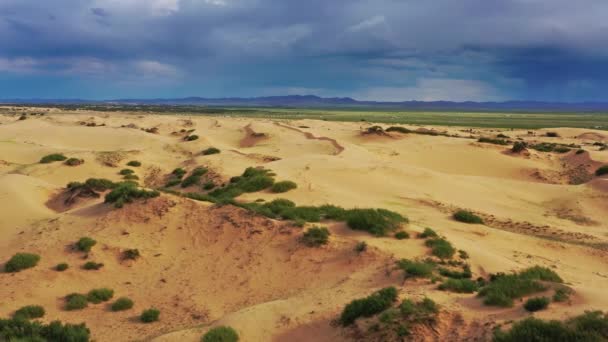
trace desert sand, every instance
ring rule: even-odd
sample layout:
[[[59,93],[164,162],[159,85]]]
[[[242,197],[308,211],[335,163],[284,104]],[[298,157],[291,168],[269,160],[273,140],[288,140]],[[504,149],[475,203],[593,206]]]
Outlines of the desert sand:
[[[42,256],[37,267],[16,273],[0,273],[0,318],[27,304],[43,305],[47,312],[43,321],[86,322],[95,341],[197,341],[212,326],[229,325],[238,331],[242,341],[347,341],[356,339],[348,329],[332,324],[346,303],[386,286],[397,286],[400,298],[433,298],[442,308],[436,328],[424,330],[413,339],[431,341],[487,339],[494,325],[530,316],[519,306],[512,308],[485,307],[475,295],[444,292],[426,280],[403,282],[403,274],[393,268],[396,259],[416,258],[430,253],[416,234],[429,226],[470,255],[469,262],[475,278],[497,272],[511,272],[538,264],[555,270],[576,293],[571,301],[534,314],[538,317],[562,319],[590,310],[608,310],[608,178],[592,177],[579,184],[572,184],[573,175],[608,163],[608,150],[600,151],[592,142],[608,142],[605,132],[586,129],[556,128],[559,138],[544,137],[541,129],[530,135],[527,130],[433,127],[452,136],[438,136],[393,133],[386,135],[360,134],[372,124],[302,120],[279,120],[205,116],[111,113],[50,109],[45,116],[0,116],[0,263],[18,252],[32,252]],[[351,230],[342,222],[321,222],[332,233],[328,245],[312,249],[299,242],[304,228],[262,217],[233,206],[216,206],[166,193],[116,209],[99,198],[84,199],[64,208],[53,204],[69,182],[97,178],[121,181],[118,171],[130,160],[139,160],[142,165],[134,169],[144,187],[155,188],[162,186],[173,169],[206,166],[217,184],[225,183],[248,167],[262,166],[276,173],[276,179],[296,181],[298,188],[280,195],[266,191],[243,194],[237,200],[248,201],[286,198],[300,205],[334,204],[347,208],[361,207],[386,208],[410,218],[404,228],[413,238],[401,240]],[[64,311],[64,295],[101,287],[113,288],[116,297],[127,296],[136,302],[132,311],[112,312],[106,304],[91,305],[82,311]],[[510,154],[507,146],[477,143],[477,137],[502,133],[514,139],[581,144],[585,152]],[[469,209],[484,218],[485,224],[470,225],[454,221],[450,216],[455,209]],[[81,166],[67,166],[60,162],[40,164],[40,158],[53,152],[85,160]],[[70,246],[82,236],[91,236],[99,242],[88,255],[74,251]],[[153,307],[161,311],[160,321],[145,325],[137,319],[142,310]],[[121,250],[137,248],[142,257],[134,261],[121,260]],[[79,267],[88,260],[105,263],[100,271],[85,271]],[[370,248],[361,255],[352,250],[358,241],[365,241]],[[197,141],[184,141],[182,129],[200,137]],[[222,150],[219,154],[203,155],[199,152],[212,146]],[[52,268],[63,261],[71,267],[62,273]],[[402,125],[414,131],[421,127]],[[157,133],[145,132],[156,127]]]

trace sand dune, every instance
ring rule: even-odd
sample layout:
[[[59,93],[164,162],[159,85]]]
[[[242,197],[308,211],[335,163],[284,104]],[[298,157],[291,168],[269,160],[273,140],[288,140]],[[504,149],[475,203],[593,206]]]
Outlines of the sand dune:
[[[504,154],[508,147],[477,143],[475,137],[496,134],[488,129],[436,128],[458,137],[404,134],[397,139],[361,139],[361,124],[310,120],[292,121],[214,117],[60,112],[20,121],[3,116],[0,122],[0,230],[3,235],[0,257],[3,261],[18,251],[34,252],[43,256],[38,267],[14,274],[0,273],[0,315],[5,316],[25,304],[41,304],[48,310],[44,320],[85,321],[96,341],[197,341],[210,327],[223,324],[235,327],[244,341],[353,341],[353,331],[331,324],[346,303],[389,285],[398,286],[400,298],[433,298],[443,309],[436,329],[418,328],[418,334],[434,341],[457,335],[459,340],[475,337],[485,338],[493,325],[528,315],[522,308],[485,308],[475,296],[442,292],[427,281],[403,282],[402,274],[394,269],[395,259],[425,257],[429,252],[421,239],[399,240],[351,230],[341,222],[324,222],[331,232],[330,243],[322,248],[308,248],[299,241],[303,230],[287,221],[275,221],[232,206],[215,206],[167,194],[117,209],[94,197],[62,210],[52,210],[45,204],[60,193],[68,182],[95,177],[119,181],[128,160],[138,160],[143,165],[132,168],[142,184],[151,187],[164,186],[173,168],[205,166],[216,185],[224,184],[250,166],[263,166],[275,172],[277,180],[293,180],[299,188],[280,195],[267,191],[243,194],[238,200],[287,198],[301,205],[335,204],[346,208],[369,207],[389,209],[408,216],[411,222],[404,227],[412,236],[430,226],[470,255],[469,262],[475,277],[540,265],[552,268],[576,291],[576,300],[539,313],[539,317],[562,318],[591,309],[608,310],[608,280],[607,251],[608,189],[606,178],[592,177],[579,185],[538,180],[533,171],[553,175],[581,165],[591,174],[598,166],[608,163],[608,151],[599,151],[589,143],[582,147],[590,153],[558,155],[531,150],[528,157]],[[135,301],[135,309],[115,314],[102,303],[78,312],[64,311],[64,295],[103,286],[113,288],[117,296],[128,296]],[[563,128],[556,130],[564,143],[582,144],[603,134],[598,131]],[[486,219],[486,225],[469,225],[453,221],[450,213],[460,208],[474,211]],[[37,162],[50,152],[83,159],[85,164],[69,167],[61,162],[42,164]],[[82,236],[91,236],[99,242],[87,256],[72,249],[72,244]],[[140,324],[136,316],[149,306],[161,309],[161,320],[153,324]],[[243,146],[244,127],[267,134],[265,138]],[[510,136],[537,141],[556,141],[521,131],[511,131]],[[135,261],[122,260],[121,252],[136,247],[143,257]],[[86,261],[102,262],[105,267],[95,272],[80,269]],[[366,241],[369,251],[359,255],[352,249],[358,241]],[[51,268],[59,262],[69,262],[71,268],[61,274]],[[204,155],[200,152],[209,147],[220,148],[220,154]],[[187,142],[182,137],[190,130],[201,138]],[[89,127],[79,122],[94,122],[103,126]],[[157,134],[142,131],[156,126]]]

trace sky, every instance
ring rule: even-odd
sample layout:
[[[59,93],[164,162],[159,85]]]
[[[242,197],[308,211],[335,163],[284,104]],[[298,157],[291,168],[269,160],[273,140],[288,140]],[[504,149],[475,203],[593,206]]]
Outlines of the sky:
[[[395,101],[415,100],[486,101],[524,100],[569,102],[608,101],[608,0],[208,0],[0,0],[0,98],[83,98],[87,99],[205,97],[242,97],[307,94],[329,97],[350,97],[360,100]]]

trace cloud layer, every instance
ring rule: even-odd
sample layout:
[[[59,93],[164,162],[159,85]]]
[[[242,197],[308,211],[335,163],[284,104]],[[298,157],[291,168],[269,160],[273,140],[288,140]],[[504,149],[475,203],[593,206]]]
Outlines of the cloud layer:
[[[244,96],[265,95],[270,88],[278,94],[292,93],[294,89],[307,90],[326,96],[354,96],[362,99],[393,100],[481,100],[526,99],[567,101],[608,100],[602,90],[608,83],[608,2],[601,0],[578,2],[562,0],[507,0],[498,2],[479,0],[400,0],[308,0],[3,0],[0,4],[0,87],[4,97],[79,97],[182,96],[193,95],[216,96]],[[57,84],[52,90],[41,86],[48,83]]]

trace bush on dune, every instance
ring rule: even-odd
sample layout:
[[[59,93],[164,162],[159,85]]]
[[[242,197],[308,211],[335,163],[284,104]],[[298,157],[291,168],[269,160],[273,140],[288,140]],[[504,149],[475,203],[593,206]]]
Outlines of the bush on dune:
[[[17,253],[7,261],[4,268],[6,272],[12,273],[21,271],[25,269],[31,268],[36,266],[40,260],[40,256],[36,254],[28,253]]]
[[[272,185],[271,190],[274,193],[283,193],[293,189],[297,189],[297,185],[295,182],[289,181],[279,181],[281,182],[277,182]]]
[[[127,162],[127,166],[136,167],[140,167],[142,165],[140,161],[134,160]]]
[[[86,296],[82,294],[74,293],[67,296],[66,297],[66,304],[65,309],[69,311],[78,310],[84,309],[84,308],[88,306],[88,303],[87,296]]]
[[[92,247],[96,245],[97,241],[89,237],[81,237],[76,243],[76,247],[79,251],[86,252],[90,252],[92,248]]]
[[[545,297],[536,297],[528,299],[525,303],[524,307],[527,311],[532,312],[540,311],[541,310],[546,309],[549,305],[550,301],[549,298]]]
[[[99,263],[91,261],[88,261],[90,262],[86,262],[83,266],[83,269],[88,270],[97,270],[101,269],[104,265],[103,263]]]
[[[13,318],[30,319],[40,318],[44,316],[45,314],[45,310],[42,306],[36,305],[29,305],[21,308],[15,311]]]
[[[402,259],[397,262],[397,266],[402,269],[407,277],[420,278],[428,278],[432,276],[434,270],[436,265],[429,261],[414,261],[406,259]]]
[[[410,237],[408,233],[404,231],[399,231],[394,234],[394,237],[399,240],[408,239]]]
[[[307,246],[312,247],[318,247],[327,244],[329,239],[330,233],[325,227],[319,227],[315,226],[308,229],[303,235],[302,240]]]
[[[111,309],[113,311],[122,311],[130,309],[133,307],[134,303],[132,300],[126,297],[122,297],[120,298],[119,298],[112,304]]]
[[[54,154],[50,154],[45,156],[40,159],[40,163],[46,164],[47,163],[51,163],[57,161],[64,161],[68,158],[62,154],[56,153]]]
[[[419,238],[424,238],[422,239],[430,238],[434,238],[438,237],[438,235],[433,229],[429,228],[425,228],[423,232],[418,235]]]
[[[509,331],[503,331],[499,329],[495,331],[493,341],[496,342],[511,342],[528,341],[532,342],[559,341],[604,341],[608,340],[608,317],[600,311],[588,311],[581,315],[569,319],[564,322],[554,320],[547,321],[531,317],[515,323]]]
[[[221,151],[218,149],[214,147],[210,147],[202,151],[203,156],[204,155],[208,155],[219,154]]]
[[[390,231],[396,230],[403,223],[407,223],[407,218],[404,217],[397,213],[382,209],[352,209],[347,211],[346,218],[347,225],[352,229],[357,230],[362,230],[367,231],[377,236],[384,236]]]
[[[238,342],[239,338],[238,334],[232,327],[224,326],[219,326],[211,329],[202,337],[201,342]]]
[[[353,301],[346,305],[341,314],[339,321],[344,326],[352,325],[358,317],[370,317],[383,311],[390,307],[397,299],[397,289],[393,287],[387,287],[376,292],[365,298],[353,300]]]
[[[150,191],[143,189],[139,188],[137,184],[132,182],[122,182],[117,185],[111,192],[106,195],[105,199],[105,203],[112,203],[117,208],[121,208],[127,203],[131,203],[137,199],[142,199],[153,198],[158,196],[161,194],[157,191]]]
[[[66,263],[60,263],[55,266],[55,270],[59,272],[62,272],[68,269],[69,267],[70,266]]]
[[[0,319],[0,340],[4,341],[25,342],[61,341],[70,342],[88,342],[90,338],[90,332],[84,323],[80,324],[64,324],[59,321],[54,321],[48,324],[46,324],[36,321],[31,321],[20,318],[15,318],[11,319]]]
[[[84,161],[83,159],[75,158],[68,158],[64,163],[69,166],[76,166],[80,165],[84,163]]]
[[[473,224],[483,224],[483,219],[470,211],[464,210],[458,210],[453,214],[453,218],[458,221],[461,222]]]
[[[478,284],[470,279],[447,279],[441,284],[437,287],[441,290],[454,292],[459,293],[474,293],[478,288]]]
[[[158,309],[152,308],[150,309],[144,310],[140,316],[140,320],[144,323],[151,323],[159,320],[160,312]]]
[[[600,167],[595,171],[596,176],[600,176],[607,175],[608,173],[608,165],[604,165]]]
[[[113,296],[115,292],[111,289],[107,288],[100,288],[98,289],[94,289],[90,291],[87,295],[87,300],[91,303],[96,304],[110,300]]]

